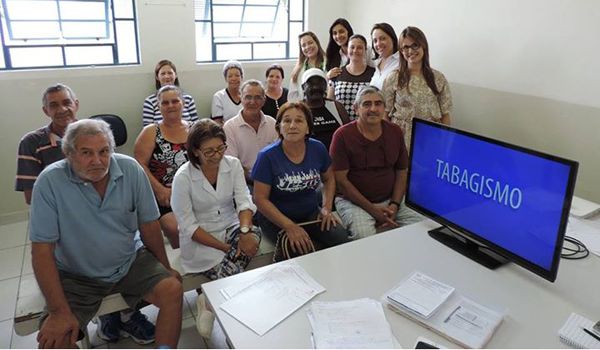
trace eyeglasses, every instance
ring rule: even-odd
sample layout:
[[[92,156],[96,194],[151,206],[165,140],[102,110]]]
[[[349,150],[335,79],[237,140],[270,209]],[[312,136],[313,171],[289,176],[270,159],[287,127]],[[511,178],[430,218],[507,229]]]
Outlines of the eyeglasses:
[[[414,51],[419,50],[417,49],[421,48],[421,45],[415,42],[411,45],[405,45],[401,47],[401,51],[404,52],[408,52],[410,48],[411,49]]]
[[[258,95],[253,95],[255,96],[249,95],[244,95],[242,99],[248,102],[249,102],[253,100],[256,102],[259,102],[263,100],[264,98],[264,96]]]
[[[227,144],[224,144],[216,148],[210,148],[202,150],[200,150],[205,157],[211,157],[218,153],[221,154],[223,154],[227,148]]]

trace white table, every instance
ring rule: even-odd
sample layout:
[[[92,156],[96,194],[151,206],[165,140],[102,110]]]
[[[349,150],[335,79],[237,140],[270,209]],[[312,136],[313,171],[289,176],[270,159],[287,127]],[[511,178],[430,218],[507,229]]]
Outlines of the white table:
[[[556,283],[551,283],[512,263],[492,271],[472,261],[429,237],[427,231],[440,225],[431,220],[398,229],[298,258],[297,262],[317,281],[327,290],[312,300],[337,301],[368,297],[379,300],[384,293],[412,272],[418,270],[436,279],[456,287],[459,292],[485,305],[505,309],[507,316],[487,346],[493,348],[562,348],[557,332],[572,311],[594,320],[600,319],[600,259],[594,255],[582,260],[561,260]],[[237,348],[311,348],[310,327],[305,311],[308,303],[263,336],[259,336],[219,308],[224,301],[219,289],[252,279],[275,265],[265,267],[227,278],[203,284],[202,288],[211,304],[231,346]],[[424,336],[443,345],[455,346],[447,340],[386,308],[385,314],[399,343],[406,348],[412,347],[418,336]]]

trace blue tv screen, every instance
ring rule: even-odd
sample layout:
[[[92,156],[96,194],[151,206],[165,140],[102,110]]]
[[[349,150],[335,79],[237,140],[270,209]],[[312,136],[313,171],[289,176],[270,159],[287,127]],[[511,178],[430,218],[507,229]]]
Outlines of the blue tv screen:
[[[414,118],[413,123],[406,202],[408,206],[453,229],[541,276],[551,281],[555,281],[578,166],[576,162],[442,125]]]

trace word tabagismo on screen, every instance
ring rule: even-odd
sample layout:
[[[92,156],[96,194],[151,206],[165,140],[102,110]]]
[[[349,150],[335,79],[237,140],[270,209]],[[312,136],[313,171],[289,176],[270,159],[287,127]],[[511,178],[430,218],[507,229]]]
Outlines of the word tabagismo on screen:
[[[517,187],[512,187],[508,184],[504,184],[490,177],[475,172],[471,172],[467,169],[461,169],[458,165],[453,165],[443,160],[436,159],[437,165],[437,178],[448,182],[448,183],[462,187],[474,193],[497,202],[513,209],[519,209],[522,203],[522,191]]]

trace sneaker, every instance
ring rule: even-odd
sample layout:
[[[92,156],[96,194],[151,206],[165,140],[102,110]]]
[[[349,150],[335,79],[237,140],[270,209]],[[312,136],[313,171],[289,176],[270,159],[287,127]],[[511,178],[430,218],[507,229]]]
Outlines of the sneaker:
[[[214,313],[209,310],[206,305],[206,300],[204,294],[200,294],[197,299],[197,308],[198,314],[196,324],[197,330],[203,339],[210,339],[212,332],[215,318]]]
[[[104,315],[98,317],[97,328],[97,336],[101,339],[105,341],[113,343],[118,341],[120,337],[120,327],[121,329],[120,312],[115,312],[110,314]]]
[[[149,344],[155,342],[155,325],[148,321],[147,317],[138,310],[136,310],[130,317],[129,321],[125,322],[121,322],[121,335],[131,337],[134,342],[141,345]]]

